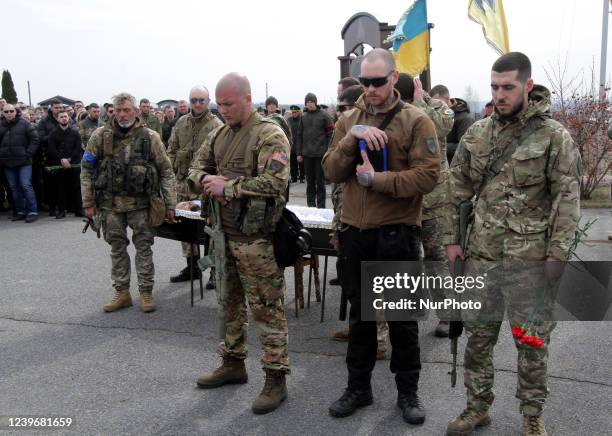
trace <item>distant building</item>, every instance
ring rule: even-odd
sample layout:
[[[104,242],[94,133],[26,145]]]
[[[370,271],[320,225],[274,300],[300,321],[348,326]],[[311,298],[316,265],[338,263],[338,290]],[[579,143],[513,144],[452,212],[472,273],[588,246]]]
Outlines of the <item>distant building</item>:
[[[76,100],[74,100],[64,97],[60,95],[56,95],[55,97],[52,97],[42,101],[38,102],[38,105],[43,107],[44,108],[48,108],[50,105],[51,101],[55,99],[59,100],[62,104],[72,106],[75,104]]]
[[[173,99],[165,99],[167,100],[162,100],[158,102],[157,103],[157,107],[161,109],[162,109],[167,105],[172,106],[175,110],[177,109],[178,101]]]

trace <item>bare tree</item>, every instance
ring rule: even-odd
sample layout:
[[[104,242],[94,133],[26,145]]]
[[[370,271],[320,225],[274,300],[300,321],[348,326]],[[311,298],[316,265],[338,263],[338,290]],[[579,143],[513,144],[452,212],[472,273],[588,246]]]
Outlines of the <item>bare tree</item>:
[[[567,72],[567,56],[563,64],[558,59],[555,65],[551,63],[545,71],[551,86],[553,95],[553,117],[560,122],[567,128],[580,152],[582,159],[581,198],[590,199],[593,192],[602,182],[606,176],[612,169],[612,142],[607,136],[607,130],[612,118],[612,107],[608,101],[599,101],[595,92],[595,82],[594,64],[590,69],[589,83],[585,84],[582,71],[568,79]]]

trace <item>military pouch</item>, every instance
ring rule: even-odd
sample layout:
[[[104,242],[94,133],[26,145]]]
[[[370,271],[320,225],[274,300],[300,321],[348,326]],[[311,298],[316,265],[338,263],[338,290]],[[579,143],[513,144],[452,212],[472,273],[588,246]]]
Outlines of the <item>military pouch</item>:
[[[155,195],[150,196],[149,211],[149,224],[153,227],[157,227],[161,225],[164,221],[166,216],[166,208],[164,200],[161,196]]]
[[[125,190],[128,196],[141,196],[147,194],[146,189],[147,171],[147,167],[143,165],[129,165],[126,169],[127,173]]]
[[[187,150],[179,150],[176,155],[175,166],[174,170],[177,178],[182,179],[186,178],[190,164],[191,166],[192,155],[191,151]]]
[[[263,199],[257,199],[251,198],[241,203],[241,208],[237,217],[237,223],[241,232],[248,236],[255,234],[264,230],[265,218],[267,206],[267,201]]]
[[[108,186],[108,190],[113,194],[120,193],[124,190],[125,176],[125,167],[119,163],[115,161],[110,161],[109,164],[109,172],[108,170],[110,186]]]
[[[108,167],[109,168],[108,162],[103,162],[98,169],[94,178],[93,185],[96,191],[100,191],[106,189],[108,185],[109,179]]]

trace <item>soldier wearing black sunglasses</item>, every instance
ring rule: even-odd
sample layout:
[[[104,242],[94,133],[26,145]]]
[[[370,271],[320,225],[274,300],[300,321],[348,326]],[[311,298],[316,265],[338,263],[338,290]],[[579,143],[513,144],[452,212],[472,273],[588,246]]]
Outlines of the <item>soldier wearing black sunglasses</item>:
[[[440,165],[438,145],[434,125],[424,112],[404,103],[394,88],[399,76],[392,53],[383,49],[374,49],[365,55],[362,62],[360,81],[364,88],[363,94],[355,103],[355,109],[346,112],[339,118],[330,148],[323,158],[324,173],[332,183],[345,183],[338,235],[340,254],[343,264],[340,279],[344,291],[350,302],[350,327],[347,353],[348,385],[343,395],[329,407],[329,413],[335,417],[349,416],[359,408],[372,404],[371,373],[376,362],[377,346],[377,334],[376,321],[363,321],[361,311],[361,261],[418,261],[420,252],[421,198],[435,187]],[[395,321],[389,323],[392,350],[391,369],[394,374],[398,391],[397,403],[405,421],[411,424],[422,424],[425,420],[425,412],[417,395],[420,366],[417,321]],[[375,170],[366,152],[361,152],[363,163],[359,165],[358,139],[363,139],[370,150],[387,149],[388,168]]]

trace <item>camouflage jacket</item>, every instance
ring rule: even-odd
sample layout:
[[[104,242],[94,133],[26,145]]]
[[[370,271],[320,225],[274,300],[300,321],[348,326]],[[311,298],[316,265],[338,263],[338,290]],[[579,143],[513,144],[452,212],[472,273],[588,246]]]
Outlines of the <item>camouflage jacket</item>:
[[[139,115],[139,117],[143,126],[153,130],[158,133],[161,138],[162,132],[161,124],[159,120],[153,113],[149,112],[149,114],[145,114],[141,112]]]
[[[446,198],[448,189],[447,186],[449,175],[449,165],[446,157],[447,149],[446,137],[452,129],[454,121],[454,112],[442,101],[437,99],[433,99],[425,93],[423,101],[416,101],[411,104],[423,110],[427,114],[434,124],[439,144],[440,156],[440,173],[437,184],[433,191],[423,197],[423,211],[422,219],[427,220],[443,216],[444,214],[444,207],[447,202]]]
[[[448,210],[446,223],[449,227],[444,238],[444,245],[458,244],[459,232],[459,204],[479,194],[467,243],[467,251],[469,255],[488,260],[498,260],[506,258],[520,258],[524,260],[543,260],[550,256],[562,260],[566,259],[579,217],[581,159],[577,148],[567,130],[559,123],[550,118],[550,94],[546,88],[536,85],[529,97],[529,104],[514,119],[507,121],[500,119],[497,113],[472,125],[461,140],[450,169],[449,198],[451,204]],[[490,171],[491,166],[514,140],[519,142],[517,148],[497,173]],[[485,187],[481,186],[486,173],[488,181]]]
[[[331,198],[334,212],[334,216],[332,222],[332,227],[334,230],[338,230],[341,223],[340,219],[342,210],[342,196],[344,187],[344,183],[333,183],[332,185]]]
[[[190,191],[187,180],[191,163],[195,155],[200,148],[211,131],[223,124],[212,112],[207,111],[199,117],[194,117],[191,112],[180,118],[176,123],[172,131],[168,144],[168,156],[176,176],[177,192],[180,201],[187,201],[198,197]]]
[[[212,131],[208,136],[194,158],[189,171],[188,182],[193,193],[202,193],[196,186],[207,175],[223,175],[229,178],[224,187],[224,196],[230,202],[223,207],[221,212],[224,230],[233,238],[240,238],[235,225],[235,214],[240,199],[253,198],[284,198],[289,179],[289,166],[290,146],[285,134],[276,122],[265,120],[253,110],[248,120],[239,128],[233,128],[228,125],[224,125]],[[256,158],[253,164],[256,174],[249,170],[245,164],[247,153]],[[223,168],[222,158],[234,147],[234,151]]]
[[[98,120],[92,120],[89,116],[79,122],[78,127],[79,133],[82,139],[83,147],[87,146],[89,139],[94,131],[98,128]]]
[[[94,131],[88,143],[83,156],[81,174],[81,193],[84,208],[96,206],[95,202],[94,181],[96,170],[101,163],[104,157],[102,134],[106,127],[100,127]],[[175,180],[171,165],[160,137],[157,133],[149,129],[151,159],[158,171],[161,190],[167,209],[174,209],[177,202]],[[137,139],[136,131],[141,125],[138,117],[134,126],[124,136],[119,130],[115,120],[113,120],[112,125],[114,131],[113,144],[113,152],[115,156],[126,150],[125,158],[127,163],[129,158],[128,154],[132,143]],[[112,211],[121,213],[139,209],[137,205],[138,201],[134,197],[122,196],[113,196]]]

